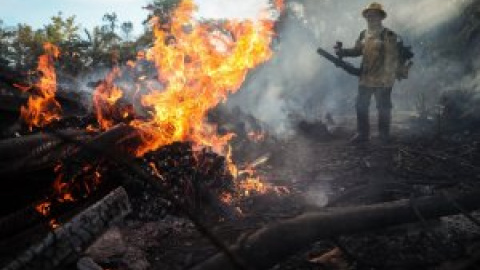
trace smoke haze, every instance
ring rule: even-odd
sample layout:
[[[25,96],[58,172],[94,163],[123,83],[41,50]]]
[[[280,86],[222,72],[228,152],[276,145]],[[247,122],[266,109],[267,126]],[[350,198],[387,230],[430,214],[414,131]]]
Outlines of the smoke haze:
[[[314,0],[298,3],[290,2],[288,6],[288,14],[280,25],[279,41],[275,46],[275,55],[270,62],[252,72],[242,90],[228,100],[228,106],[237,107],[267,123],[271,130],[284,135],[289,129],[289,119],[292,114],[307,119],[320,119],[328,112],[335,114],[354,114],[354,102],[357,89],[357,78],[347,74],[316,54],[316,49],[319,45],[328,51],[334,52],[332,48],[337,40],[343,41],[345,47],[352,47],[360,32],[366,27],[361,11],[371,1],[345,0]],[[434,101],[440,90],[459,81],[464,76],[466,67],[464,63],[439,56],[439,44],[435,43],[446,33],[452,32],[461,13],[472,0],[408,0],[402,1],[387,0],[381,1],[389,15],[383,24],[399,34],[407,45],[411,45],[415,54],[414,65],[410,71],[410,78],[396,84],[393,96],[395,109],[410,111],[415,110],[415,103],[421,93],[429,93],[430,100]],[[359,59],[347,59],[353,63],[359,66]]]

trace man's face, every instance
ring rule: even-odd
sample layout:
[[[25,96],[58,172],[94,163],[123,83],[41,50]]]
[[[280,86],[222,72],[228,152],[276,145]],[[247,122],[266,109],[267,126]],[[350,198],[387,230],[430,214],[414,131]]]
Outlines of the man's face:
[[[365,12],[365,17],[368,23],[379,23],[383,18],[383,16],[381,12],[374,10],[369,10]]]
[[[145,52],[142,51],[138,51],[136,56],[137,60],[141,60],[145,59]]]

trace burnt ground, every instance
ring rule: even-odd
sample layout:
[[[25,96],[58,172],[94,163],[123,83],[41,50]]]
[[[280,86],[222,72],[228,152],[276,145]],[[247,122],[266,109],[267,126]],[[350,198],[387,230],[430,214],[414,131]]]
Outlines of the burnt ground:
[[[248,148],[248,159],[268,155],[268,161],[257,168],[258,173],[275,186],[287,187],[279,192],[268,192],[264,194],[253,194],[240,200],[236,204],[243,214],[239,220],[217,219],[205,214],[204,219],[215,234],[228,244],[272,222],[291,218],[310,210],[318,210],[328,204],[337,206],[369,204],[433,194],[445,190],[468,190],[475,186],[480,174],[480,164],[478,144],[480,135],[465,132],[444,134],[436,132],[421,132],[404,117],[394,123],[394,141],[386,145],[381,143],[374,137],[370,144],[352,145],[347,142],[352,133],[352,119],[341,120],[339,125],[330,127],[329,137],[302,133],[290,139],[270,139]],[[274,269],[475,269],[475,258],[480,251],[478,243],[480,230],[462,215],[429,221],[423,220],[420,212],[418,224],[409,224],[383,230],[319,241],[278,264]],[[155,212],[156,194],[147,191],[141,199],[132,199],[137,210],[121,224],[110,230],[93,246],[85,253],[107,269],[187,269],[199,263],[218,251],[202,236],[186,218]],[[283,245],[280,238],[277,245]]]

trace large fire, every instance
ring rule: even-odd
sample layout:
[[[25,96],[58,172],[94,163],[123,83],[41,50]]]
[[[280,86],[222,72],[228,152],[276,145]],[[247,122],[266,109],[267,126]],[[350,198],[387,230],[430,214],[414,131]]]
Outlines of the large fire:
[[[154,45],[148,53],[147,58],[155,63],[159,79],[163,84],[163,89],[150,89],[141,97],[141,102],[148,114],[148,117],[134,119],[130,124],[140,131],[143,143],[135,152],[139,156],[177,141],[192,141],[197,145],[211,147],[218,152],[225,153],[225,147],[233,134],[218,136],[215,127],[206,123],[205,116],[208,111],[227,98],[229,94],[237,91],[244,81],[249,70],[268,60],[272,55],[270,44],[274,36],[272,19],[264,19],[256,21],[227,21],[216,27],[211,24],[195,21],[192,16],[196,8],[192,0],[184,0],[175,11],[168,26],[160,25],[158,20],[152,20],[154,32]],[[111,83],[116,77],[111,75],[106,82],[97,88],[95,94],[95,102],[99,124],[103,128],[108,128],[115,124],[109,114],[116,105],[113,98],[121,90]],[[222,32],[215,28],[223,28]]]
[[[228,142],[235,134],[219,135],[215,126],[205,121],[207,112],[226,99],[228,95],[238,91],[250,70],[270,59],[273,53],[270,45],[274,36],[274,19],[265,17],[255,21],[226,21],[211,23],[194,20],[193,16],[196,8],[192,0],[183,0],[172,15],[169,23],[161,25],[159,18],[151,20],[155,40],[153,47],[147,50],[144,61],[129,61],[125,68],[131,71],[148,61],[155,69],[157,83],[149,84],[143,82],[143,77],[136,80],[134,87],[127,87],[119,83],[123,70],[116,66],[93,93],[93,104],[99,130],[107,130],[121,122],[129,124],[137,130],[141,138],[141,143],[133,152],[139,157],[149,152],[178,141],[189,141],[200,147],[209,147],[218,153],[228,155],[229,167],[233,175],[238,175],[239,171],[233,163],[228,152]],[[31,126],[43,126],[60,117],[60,104],[55,100],[56,78],[53,60],[59,53],[58,49],[50,44],[45,44],[46,55],[40,56],[38,70],[43,74],[37,86],[41,90],[38,97],[29,98],[28,106],[22,109],[22,118]],[[59,172],[55,185],[57,201],[69,201],[73,200],[63,174]],[[243,190],[254,189],[264,193],[266,187],[258,178],[249,177],[238,186]],[[50,204],[42,201],[38,208],[39,213],[48,214]],[[283,0],[275,0],[276,8],[280,11],[284,9]]]
[[[39,57],[37,70],[40,74],[40,78],[33,89],[37,92],[30,96],[27,105],[21,108],[21,117],[29,127],[31,129],[34,127],[42,127],[52,122],[52,121],[60,119],[61,113],[61,106],[55,98],[56,88],[56,74],[54,66],[54,60],[59,57],[60,52],[58,48],[52,44],[45,42],[44,47],[45,53]]]

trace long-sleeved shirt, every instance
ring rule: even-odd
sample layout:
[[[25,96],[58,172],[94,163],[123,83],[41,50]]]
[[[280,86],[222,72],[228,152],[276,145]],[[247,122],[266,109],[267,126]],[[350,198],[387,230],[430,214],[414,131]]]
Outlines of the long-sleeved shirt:
[[[359,79],[359,83],[361,86],[372,87],[392,87],[395,81],[399,58],[398,49],[398,36],[392,31],[386,28],[376,33],[372,31],[366,30],[358,38],[354,47],[349,49],[342,49],[342,55],[352,57],[363,56],[361,68],[361,73]]]

